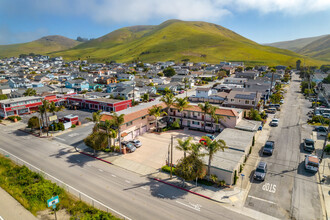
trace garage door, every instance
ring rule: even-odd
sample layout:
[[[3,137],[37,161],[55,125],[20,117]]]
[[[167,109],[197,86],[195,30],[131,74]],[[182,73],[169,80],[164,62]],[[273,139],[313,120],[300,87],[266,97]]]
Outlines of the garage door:
[[[142,127],[141,128],[141,135],[147,132],[147,126],[146,125]]]
[[[123,139],[125,141],[131,141],[133,138],[133,132],[129,132]]]
[[[140,135],[140,129],[136,129],[133,134],[133,138],[135,138]]]

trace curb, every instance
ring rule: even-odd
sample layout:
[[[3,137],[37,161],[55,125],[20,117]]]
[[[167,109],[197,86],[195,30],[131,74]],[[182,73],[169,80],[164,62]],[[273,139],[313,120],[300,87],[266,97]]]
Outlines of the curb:
[[[183,188],[167,182],[156,178],[152,178],[152,179],[165,184],[169,185],[178,189],[180,189],[193,194],[199,196],[210,200],[216,202],[224,204],[228,204],[227,203],[223,202],[213,199],[210,197],[197,193],[187,189]]]
[[[39,138],[51,138],[51,136],[47,136],[49,137],[46,136],[44,137],[45,136],[40,137],[39,135],[29,132],[23,129],[16,129],[25,133],[27,133]]]
[[[110,162],[105,160],[98,157],[92,155],[88,153],[82,152],[84,151],[79,151],[77,150],[79,153],[93,158],[101,161],[109,164],[114,165]]]

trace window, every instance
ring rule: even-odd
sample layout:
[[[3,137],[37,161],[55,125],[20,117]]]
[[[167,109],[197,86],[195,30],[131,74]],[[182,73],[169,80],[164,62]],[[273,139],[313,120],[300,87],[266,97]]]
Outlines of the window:
[[[195,125],[199,125],[199,122],[195,121],[192,121],[192,124]]]
[[[247,100],[246,99],[245,104],[249,104],[251,103]]]
[[[255,103],[255,101],[252,101],[253,106]]]
[[[147,116],[143,116],[142,119],[145,119],[146,117]]]
[[[128,126],[132,125],[132,122],[128,122],[127,124],[126,122],[126,126]]]
[[[234,99],[231,99],[231,102],[234,102]]]

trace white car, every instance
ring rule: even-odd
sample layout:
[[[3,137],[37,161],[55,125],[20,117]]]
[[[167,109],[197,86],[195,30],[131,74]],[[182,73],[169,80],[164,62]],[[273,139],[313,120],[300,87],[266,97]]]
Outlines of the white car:
[[[308,171],[316,173],[318,171],[319,165],[319,158],[317,156],[313,155],[305,155],[305,169]]]
[[[142,146],[142,144],[139,140],[133,139],[135,140],[129,141],[137,148],[138,148]]]
[[[270,121],[270,126],[272,126],[277,127],[279,123],[279,119],[273,118],[275,119],[272,119],[271,123]]]

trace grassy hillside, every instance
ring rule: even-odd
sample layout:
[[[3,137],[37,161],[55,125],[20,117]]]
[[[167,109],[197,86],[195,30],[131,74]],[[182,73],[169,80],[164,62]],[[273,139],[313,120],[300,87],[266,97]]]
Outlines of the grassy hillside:
[[[0,45],[0,57],[5,57],[18,56],[21,54],[27,54],[31,53],[40,54],[44,54],[56,51],[65,50],[73,47],[78,45],[80,43],[79,42],[62,36],[56,35],[52,36],[48,36],[41,38],[41,39],[26,43],[17,44],[5,45]]]
[[[312,58],[317,59],[323,60],[330,61],[330,35],[328,35],[316,40],[297,51],[298,53],[303,54]]]
[[[264,44],[267,46],[277,47],[277,48],[290,50],[296,52],[297,52],[301,49],[314,41],[318,40],[324,37],[326,35],[321,35],[323,36],[319,36],[307,38],[303,38],[289,41],[275,42],[276,43]]]
[[[114,60],[118,62],[129,62],[138,59],[144,62],[152,62],[172,60],[179,61],[183,59],[189,59],[194,62],[201,62],[218,63],[222,60],[233,61],[243,61],[252,64],[262,64],[273,65],[277,64],[294,65],[297,59],[302,59],[302,56],[291,51],[260,45],[229,30],[221,26],[204,22],[191,22],[175,20],[170,20],[156,26],[137,26],[118,29],[102,37],[80,45],[65,51],[50,53],[51,56],[62,56],[66,59],[71,60],[79,58],[102,62]],[[306,64],[321,65],[323,62],[305,58]]]

